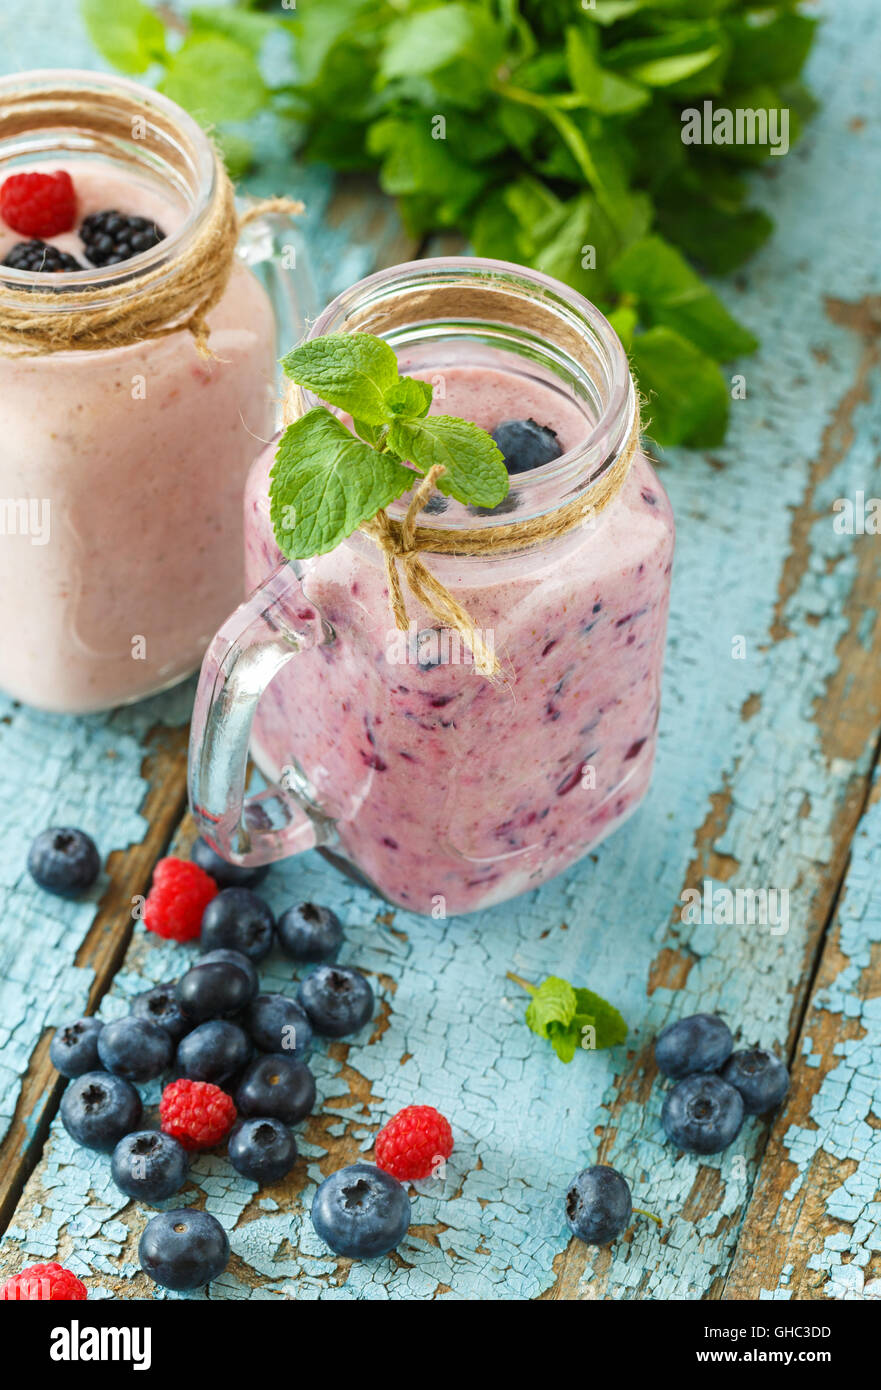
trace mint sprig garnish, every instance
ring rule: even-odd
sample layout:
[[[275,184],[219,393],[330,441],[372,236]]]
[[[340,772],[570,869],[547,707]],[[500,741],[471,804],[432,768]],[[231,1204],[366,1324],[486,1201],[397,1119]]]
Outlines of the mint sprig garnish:
[[[287,377],[328,403],[311,409],[287,428],[278,446],[270,478],[270,512],[277,543],[287,558],[305,558],[330,551],[360,526],[412,488],[435,464],[446,470],[436,479],[439,489],[464,504],[492,508],[507,495],[509,480],[502,453],[488,434],[472,423],[452,416],[427,416],[434,394],[431,384],[400,374],[395,353],[384,340],[366,333],[324,335],[291,351],[281,362]],[[327,407],[345,411],[352,419],[351,429]]]
[[[508,977],[532,996],[525,1013],[525,1021],[533,1032],[550,1041],[558,1057],[565,1063],[571,1062],[577,1050],[604,1050],[625,1042],[628,1032],[628,1026],[617,1008],[599,995],[585,988],[576,988],[562,978],[549,976],[538,988],[514,973],[508,972]]]

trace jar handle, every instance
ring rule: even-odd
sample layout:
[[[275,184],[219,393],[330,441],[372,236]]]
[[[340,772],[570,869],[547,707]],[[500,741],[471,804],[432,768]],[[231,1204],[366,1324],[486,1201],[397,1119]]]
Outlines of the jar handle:
[[[333,630],[303,593],[293,569],[285,562],[225,621],[210,644],[201,669],[191,725],[189,757],[189,794],[191,811],[201,835],[231,863],[248,867],[262,865],[333,840],[333,822],[292,794],[290,787],[275,785],[249,796],[245,792],[251,730],[259,700],[272,678],[298,654],[333,640]]]
[[[277,329],[277,340],[280,351],[286,351],[302,339],[321,310],[306,241],[296,220],[289,214],[275,211],[264,213],[247,224],[241,232],[238,247],[238,256],[248,266],[257,269],[272,302]]]

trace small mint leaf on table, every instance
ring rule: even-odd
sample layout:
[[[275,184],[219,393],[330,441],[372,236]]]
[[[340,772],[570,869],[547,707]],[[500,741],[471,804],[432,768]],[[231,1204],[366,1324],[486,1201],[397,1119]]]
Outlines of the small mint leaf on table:
[[[400,381],[397,361],[394,351],[383,339],[364,333],[326,335],[304,343],[282,358],[282,366],[287,376],[303,387],[312,391],[330,406],[335,406],[368,425],[384,425],[391,415],[386,402],[386,393],[394,390]]]
[[[270,513],[278,545],[287,557],[305,558],[332,550],[361,524],[411,488],[415,477],[412,471],[355,437],[327,408],[315,407],[288,427],[279,444],[270,478]]]
[[[508,977],[532,996],[525,1014],[526,1025],[539,1036],[550,1041],[558,1057],[565,1063],[571,1062],[577,1050],[604,1050],[624,1042],[628,1032],[627,1024],[617,1009],[602,997],[587,989],[577,989],[560,977],[550,976],[537,988],[515,974],[508,972]],[[593,1029],[593,1037],[586,1038],[586,1029]]]
[[[489,434],[470,422],[452,416],[433,416],[419,419],[396,419],[389,427],[388,444],[399,456],[408,460],[423,474],[439,463],[447,470],[437,481],[438,490],[465,504],[494,508],[508,493],[509,479],[503,456]]]

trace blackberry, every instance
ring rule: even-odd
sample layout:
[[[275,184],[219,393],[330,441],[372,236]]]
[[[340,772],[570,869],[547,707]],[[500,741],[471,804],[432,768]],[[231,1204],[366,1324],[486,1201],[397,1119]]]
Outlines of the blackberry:
[[[39,239],[33,239],[15,244],[7,254],[2,263],[9,268],[37,273],[59,273],[86,269],[74,257]]]
[[[153,222],[142,217],[122,214],[113,208],[89,215],[82,222],[79,233],[85,249],[85,254],[91,265],[106,266],[118,264],[150,249],[165,239],[165,233]]]

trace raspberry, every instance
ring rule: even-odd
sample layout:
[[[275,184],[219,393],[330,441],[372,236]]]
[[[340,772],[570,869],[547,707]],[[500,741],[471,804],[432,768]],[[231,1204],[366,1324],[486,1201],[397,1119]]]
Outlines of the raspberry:
[[[72,230],[76,219],[76,195],[70,175],[62,170],[52,174],[37,172],[14,174],[7,178],[0,189],[0,215],[10,228],[31,238],[51,237]]]
[[[216,1147],[232,1128],[237,1116],[236,1107],[231,1097],[219,1087],[211,1083],[179,1079],[165,1087],[160,1104],[160,1122],[162,1130],[176,1139],[188,1150],[202,1150]]]
[[[440,1160],[448,1159],[453,1149],[453,1137],[449,1122],[434,1107],[413,1105],[402,1109],[380,1130],[375,1143],[376,1165],[402,1182],[419,1180],[430,1176]]]
[[[159,861],[154,870],[152,886],[146,900],[143,920],[147,929],[162,937],[182,942],[197,938],[200,934],[203,912],[210,901],[217,896],[218,888],[213,879],[195,864],[169,856]]]
[[[33,1301],[55,1301],[86,1300],[88,1295],[86,1287],[74,1274],[55,1262],[43,1264],[35,1264],[6,1279],[0,1288],[0,1300]]]

